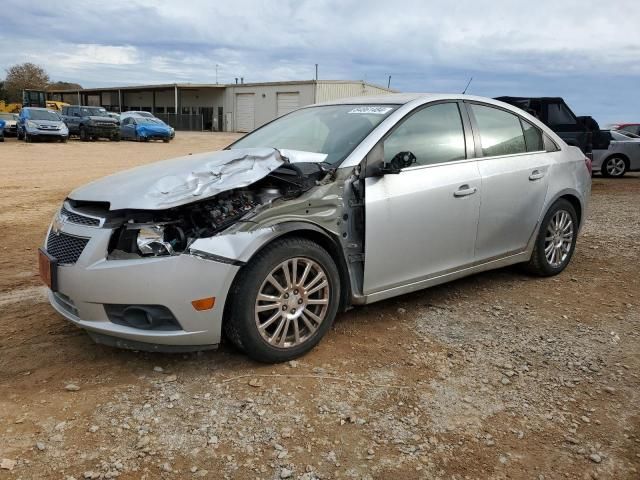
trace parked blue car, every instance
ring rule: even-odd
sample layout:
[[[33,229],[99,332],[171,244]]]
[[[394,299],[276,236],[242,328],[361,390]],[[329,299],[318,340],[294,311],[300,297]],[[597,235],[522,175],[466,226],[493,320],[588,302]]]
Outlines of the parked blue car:
[[[0,142],[4,142],[4,130],[6,123],[4,120],[0,119]]]
[[[19,140],[25,139],[27,143],[37,139],[45,139],[43,138],[58,140],[65,143],[69,137],[69,131],[67,126],[57,112],[45,108],[25,107],[20,112],[17,127],[17,135]]]
[[[125,117],[121,122],[120,131],[122,139],[130,139],[138,141],[161,140],[167,143],[173,139],[175,134],[174,129],[170,127],[163,122],[156,118],[136,117]]]

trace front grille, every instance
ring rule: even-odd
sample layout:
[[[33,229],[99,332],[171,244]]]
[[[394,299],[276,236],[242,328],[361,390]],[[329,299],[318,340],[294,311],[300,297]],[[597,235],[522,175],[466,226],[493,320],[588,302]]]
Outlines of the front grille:
[[[64,233],[54,233],[52,230],[48,235],[46,247],[47,252],[56,259],[59,265],[73,265],[81,255],[89,240],[88,238],[75,237]]]
[[[96,126],[107,127],[113,127],[117,126],[113,123],[111,122],[96,122],[95,124]]]
[[[65,216],[69,222],[82,225],[91,226],[100,226],[100,219],[94,218],[89,217],[72,212],[68,210],[63,206],[61,210],[61,215]]]

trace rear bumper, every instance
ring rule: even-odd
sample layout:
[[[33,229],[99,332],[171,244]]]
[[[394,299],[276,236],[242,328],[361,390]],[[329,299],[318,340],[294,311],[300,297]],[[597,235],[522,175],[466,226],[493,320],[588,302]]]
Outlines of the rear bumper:
[[[129,348],[141,349],[140,344],[147,346],[146,350],[160,351],[175,350],[161,346],[177,346],[180,351],[213,348],[220,342],[224,304],[231,284],[239,267],[185,254],[176,256],[117,260],[106,260],[107,248],[111,233],[111,229],[97,228],[73,224],[64,224],[62,233],[90,239],[75,264],[57,267],[57,292],[49,292],[49,300],[53,308],[66,319],[89,332],[98,342]],[[178,321],[180,329],[172,330],[143,329],[114,323],[108,318],[104,304],[131,305],[161,305],[167,307]],[[212,297],[217,297],[213,309],[198,312],[192,307],[191,300]]]

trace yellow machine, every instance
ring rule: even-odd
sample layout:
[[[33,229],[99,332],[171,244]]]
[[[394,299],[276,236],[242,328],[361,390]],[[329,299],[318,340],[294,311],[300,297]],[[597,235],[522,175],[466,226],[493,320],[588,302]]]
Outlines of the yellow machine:
[[[66,106],[70,105],[69,103],[58,101],[47,100],[46,103],[46,107],[53,110],[60,111],[61,111],[64,106]]]
[[[4,101],[0,100],[0,112],[13,113],[19,113],[22,107],[22,105],[18,103],[7,103]]]

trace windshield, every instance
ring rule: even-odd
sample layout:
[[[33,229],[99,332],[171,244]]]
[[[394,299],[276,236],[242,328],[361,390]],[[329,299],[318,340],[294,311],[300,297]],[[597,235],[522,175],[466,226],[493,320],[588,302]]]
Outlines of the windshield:
[[[230,149],[260,147],[269,147],[327,154],[326,163],[337,164],[344,160],[369,133],[399,106],[395,105],[330,105],[305,108],[293,112],[272,122],[240,139],[232,145]]]
[[[626,137],[634,139],[636,139],[640,138],[640,135],[637,135],[631,132],[626,131],[622,130],[618,130],[614,132],[612,130],[612,134],[616,134],[620,136],[621,137]]]
[[[135,115],[140,117],[147,118],[154,118],[153,114],[148,112],[142,111],[137,111],[139,112],[134,112]]]
[[[83,116],[108,116],[107,113],[106,109],[98,107],[81,107],[81,112]]]
[[[28,118],[32,120],[60,121],[62,120],[57,113],[49,110],[28,110]]]
[[[138,117],[140,118],[136,118],[136,123],[139,124],[148,124],[163,125],[163,123],[158,119],[154,118]]]
[[[8,120],[10,121],[19,119],[17,114],[7,113],[0,113],[0,119],[4,120]]]

